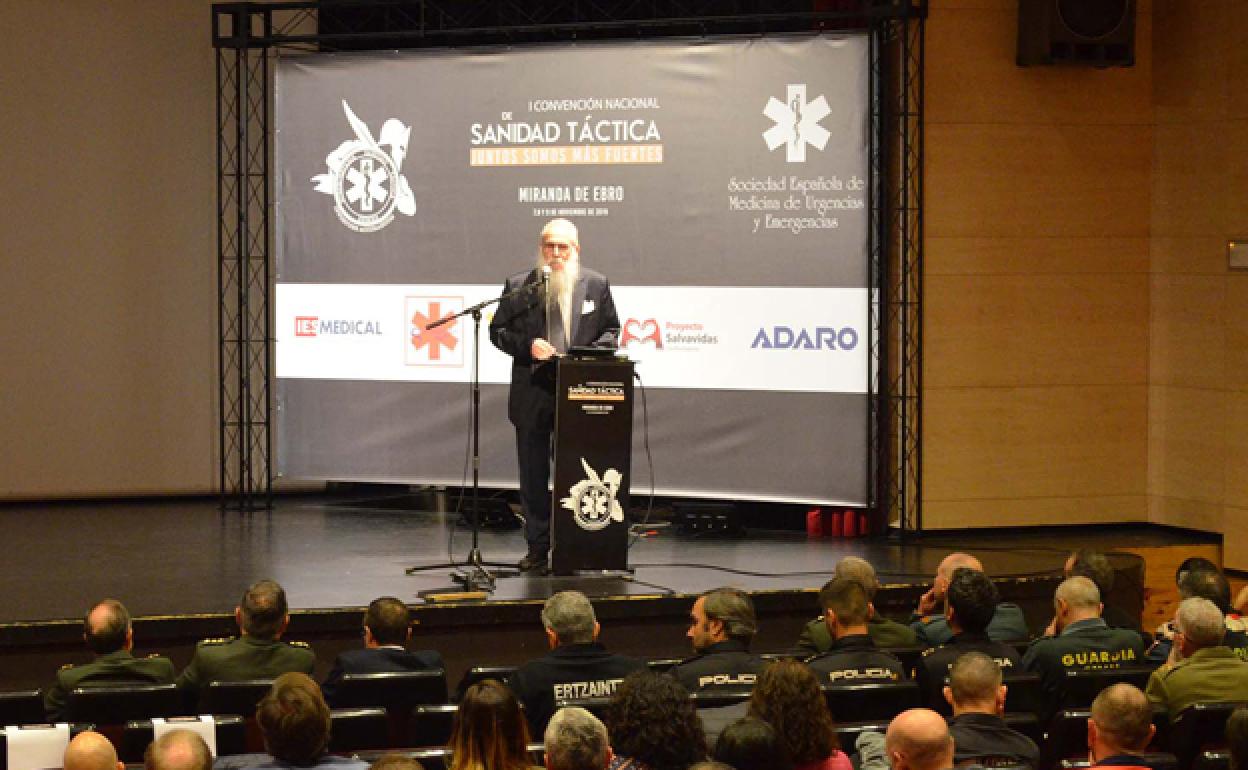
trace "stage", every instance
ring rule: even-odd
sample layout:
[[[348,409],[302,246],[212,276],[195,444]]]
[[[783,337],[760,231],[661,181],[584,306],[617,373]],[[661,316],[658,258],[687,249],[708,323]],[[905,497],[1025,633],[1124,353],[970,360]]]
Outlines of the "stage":
[[[58,665],[90,659],[81,642],[81,616],[104,596],[121,599],[135,617],[136,653],[162,652],[184,666],[198,638],[235,634],[232,612],[245,586],[261,578],[275,578],[286,588],[293,615],[287,638],[309,641],[318,652],[318,671],[324,672],[339,650],[359,644],[361,610],[372,598],[391,594],[412,604],[417,624],[415,645],[442,650],[452,682],[468,665],[519,662],[539,653],[545,642],[539,624],[540,602],[559,589],[576,588],[595,598],[605,642],[614,649],[652,658],[686,655],[685,631],[691,595],[725,584],[751,591],[760,615],[759,651],[783,651],[795,640],[803,622],[817,614],[816,593],[839,558],[858,554],[875,564],[884,587],[875,603],[880,613],[903,618],[930,581],[938,563],[950,550],[968,550],[979,556],[1007,599],[1021,604],[1037,631],[1046,623],[1053,589],[1068,552],[1076,547],[1217,555],[1217,539],[1193,533],[1143,526],[1061,528],[1024,532],[985,530],[934,534],[904,542],[887,539],[807,539],[803,533],[750,529],[744,537],[680,535],[670,528],[656,528],[657,535],[636,539],[628,558],[634,574],[624,577],[503,577],[488,600],[429,603],[421,592],[452,586],[449,568],[404,574],[408,567],[448,562],[448,550],[462,561],[472,538],[455,513],[406,509],[411,500],[434,499],[397,492],[391,496],[280,495],[272,512],[221,512],[215,499],[156,499],[135,501],[10,504],[0,507],[0,523],[8,553],[2,568],[6,590],[0,593],[0,674],[8,688],[45,685]],[[487,561],[513,564],[525,553],[522,535],[516,530],[484,530],[479,544]],[[1143,582],[1128,588],[1143,599]]]

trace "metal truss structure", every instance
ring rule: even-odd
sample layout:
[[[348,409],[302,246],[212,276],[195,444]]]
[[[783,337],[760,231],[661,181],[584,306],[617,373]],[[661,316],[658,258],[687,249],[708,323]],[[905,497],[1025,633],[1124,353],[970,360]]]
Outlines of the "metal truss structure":
[[[220,488],[223,508],[246,511],[271,507],[273,491],[271,365],[273,359],[271,253],[271,61],[281,52],[408,48],[601,39],[844,31],[869,31],[871,43],[870,251],[872,372],[870,385],[868,498],[874,533],[921,531],[921,397],[923,37],[927,0],[300,0],[216,3],[212,8],[212,39],[216,54],[217,87]]]

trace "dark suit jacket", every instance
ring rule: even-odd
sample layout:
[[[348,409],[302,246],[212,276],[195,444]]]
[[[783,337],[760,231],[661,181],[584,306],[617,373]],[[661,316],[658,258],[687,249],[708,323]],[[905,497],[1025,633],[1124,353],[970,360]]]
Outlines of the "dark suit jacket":
[[[441,669],[445,670],[445,665],[440,654],[432,650],[409,651],[404,649],[382,648],[364,648],[345,651],[337,657],[322,686],[323,695],[329,704],[333,707],[336,694],[336,689],[344,674],[397,672]]]
[[[532,430],[550,427],[553,423],[555,368],[553,361],[537,362],[531,358],[531,344],[535,338],[549,339],[546,328],[544,302],[539,288],[501,302],[490,324],[490,338],[495,346],[513,358],[508,408],[509,419],[518,428]],[[570,346],[616,347],[620,325],[607,279],[603,275],[582,266],[572,295]],[[502,288],[504,293],[540,282],[540,271],[533,269],[509,277]]]

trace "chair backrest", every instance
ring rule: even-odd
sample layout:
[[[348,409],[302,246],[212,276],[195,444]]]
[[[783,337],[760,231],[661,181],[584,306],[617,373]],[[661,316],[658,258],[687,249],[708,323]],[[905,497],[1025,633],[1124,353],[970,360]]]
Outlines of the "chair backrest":
[[[1225,747],[1225,724],[1232,712],[1237,708],[1248,704],[1241,702],[1222,702],[1218,703],[1195,703],[1178,714],[1170,724],[1168,743],[1170,749],[1185,767],[1191,764],[1197,755],[1203,751]]]
[[[443,747],[449,742],[455,717],[458,711],[458,704],[431,704],[418,706],[413,709],[409,722],[408,745],[416,747]]]
[[[0,692],[0,725],[18,725],[37,724],[44,721],[45,715],[41,694],[39,690],[23,690],[19,691]]]
[[[881,734],[885,733],[889,725],[889,720],[837,723],[834,728],[840,745],[847,754],[852,754],[856,751],[855,746],[859,735],[866,732],[877,732]]]
[[[119,759],[127,763],[142,763],[145,749],[154,739],[153,723],[150,719],[126,721],[118,749]],[[217,756],[226,756],[246,753],[245,731],[243,718],[236,715],[221,715],[213,717],[215,727]],[[198,721],[202,717],[176,717],[169,720],[170,725],[175,726],[180,721]]]
[[[1129,683],[1144,691],[1154,668],[1149,666],[1129,666],[1116,669],[1096,670],[1070,670],[1066,672],[1060,687],[1058,708],[1072,708],[1081,709],[1089,707],[1094,699],[1104,689],[1116,683]]]
[[[923,645],[911,645],[913,646],[893,647],[882,648],[882,651],[891,654],[900,660],[908,677],[912,676],[925,649]]]
[[[407,713],[414,706],[422,704],[438,704],[447,702],[447,688],[444,670],[439,669],[434,670],[345,674],[335,688],[333,705],[337,708],[351,708],[374,707]]]
[[[69,692],[66,710],[70,722],[93,722],[106,725],[118,725],[130,720],[158,717],[178,716],[184,713],[182,693],[175,684],[133,684],[112,683],[105,685],[76,688]]]
[[[1042,679],[1039,673],[1018,671],[1003,673],[1002,682],[1007,688],[1005,709],[1007,713],[1032,713],[1039,719],[1044,713],[1044,698],[1042,686]]]
[[[1172,754],[1164,752],[1144,752],[1136,755],[1141,759],[1141,765],[1159,770],[1177,770],[1179,766],[1179,759]],[[1091,763],[1087,757],[1064,759],[1056,766],[1064,770],[1077,770],[1090,767]]]
[[[647,661],[648,668],[652,671],[660,673],[665,673],[683,660],[680,658],[664,658],[662,659],[654,659]]]
[[[361,750],[382,749],[390,747],[390,723],[386,710],[381,708],[331,709],[331,721],[329,751],[334,754]]]
[[[701,691],[693,693],[689,696],[695,707],[699,709],[725,707],[748,701],[752,693],[751,689],[725,689]]]
[[[1205,751],[1200,753],[1195,759],[1191,766],[1192,770],[1229,770],[1230,766],[1230,751],[1222,750],[1217,751]]]
[[[58,740],[56,750],[59,756],[63,756],[65,747],[70,739],[82,732],[95,729],[95,725],[87,723],[75,723],[69,725],[68,737],[63,739],[63,744]],[[7,736],[3,728],[0,728],[0,770],[8,770],[9,749]],[[23,731],[51,731],[55,729],[53,725],[45,724],[31,724],[16,728]],[[39,762],[41,766],[45,763]]]
[[[1036,714],[1027,712],[1019,713],[1006,712],[1003,717],[1008,727],[1030,738],[1038,745],[1043,744],[1044,736],[1043,726]]]
[[[920,706],[920,692],[918,684],[912,680],[899,682],[866,683],[843,685],[827,685],[822,688],[829,708],[835,722],[876,721],[887,721],[903,711]]]
[[[497,665],[493,666],[475,666],[469,669],[462,677],[456,691],[455,699],[457,703],[470,686],[486,679],[495,679],[503,683],[517,670],[518,666],[506,666]]]
[[[256,704],[271,690],[273,679],[257,679],[251,680],[210,682],[204,689],[201,699],[204,712],[215,714],[234,714],[246,717],[254,715]]]
[[[556,710],[566,707],[579,707],[588,711],[600,720],[605,722],[608,707],[612,700],[611,696],[563,699],[556,700],[555,706]]]

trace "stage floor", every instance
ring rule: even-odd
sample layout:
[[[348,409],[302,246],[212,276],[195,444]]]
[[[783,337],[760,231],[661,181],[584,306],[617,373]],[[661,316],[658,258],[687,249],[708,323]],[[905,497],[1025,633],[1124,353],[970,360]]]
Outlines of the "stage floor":
[[[449,568],[405,575],[406,567],[446,562],[450,552],[462,561],[472,538],[454,514],[388,509],[386,503],[324,496],[279,496],[274,511],[245,514],[219,511],[216,499],[10,504],[0,506],[0,527],[8,551],[1,567],[7,589],[0,593],[0,625],[80,618],[93,603],[106,596],[120,598],[135,616],[164,617],[232,612],[244,587],[266,576],[284,584],[293,610],[359,608],[377,596],[394,595],[415,604],[421,592],[451,585]],[[1091,546],[1104,548],[1143,547],[1210,541],[1200,535],[1143,527],[1061,528],[1023,532],[972,530],[932,535],[902,543],[886,539],[808,540],[803,534],[755,531],[742,538],[682,535],[668,530],[637,541],[629,553],[634,579],[579,583],[571,579],[513,577],[500,579],[491,600],[533,600],[572,585],[598,595],[694,594],[723,584],[758,592],[808,590],[821,586],[839,557],[859,554],[876,565],[884,584],[927,584],[941,558],[952,549],[975,551],[994,578],[1021,578],[1056,574],[1071,548]],[[480,543],[486,561],[513,563],[523,555],[524,543],[519,530],[483,532]]]

